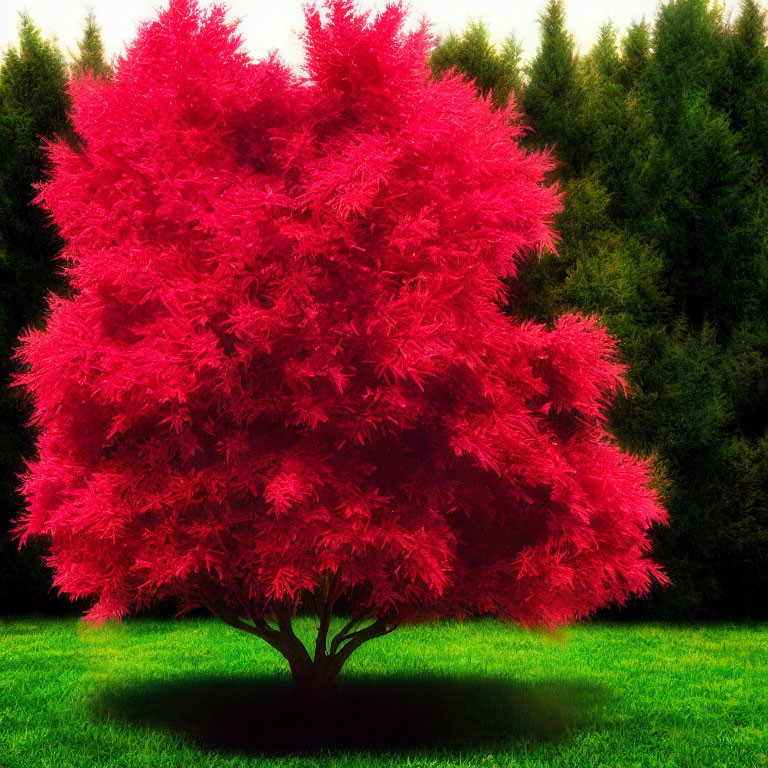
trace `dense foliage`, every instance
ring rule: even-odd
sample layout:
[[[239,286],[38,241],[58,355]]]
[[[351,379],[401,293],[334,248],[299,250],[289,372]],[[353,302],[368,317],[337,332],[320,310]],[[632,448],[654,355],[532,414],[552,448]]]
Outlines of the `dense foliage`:
[[[765,307],[767,270],[768,70],[764,11],[756,0],[744,0],[733,20],[703,0],[673,0],[662,5],[655,20],[633,24],[622,34],[606,23],[593,49],[579,54],[568,31],[564,2],[552,0],[543,9],[541,45],[525,67],[518,43],[504,31],[477,22],[438,41],[429,58],[436,76],[446,79],[454,68],[491,99],[495,110],[513,104],[517,123],[533,129],[514,138],[530,148],[553,147],[564,207],[556,217],[559,253],[528,261],[508,284],[515,298],[506,306],[509,315],[549,323],[568,310],[597,314],[610,329],[629,368],[629,397],[616,399],[610,411],[610,427],[627,449],[656,460],[656,475],[673,523],[654,532],[655,550],[675,584],[631,607],[630,614],[668,618],[765,617],[768,604],[768,343]],[[25,18],[19,49],[7,52],[1,79],[0,143],[7,163],[0,170],[0,271],[0,375],[6,380],[14,366],[8,359],[17,334],[29,323],[42,323],[45,291],[64,288],[51,261],[60,245],[42,212],[28,205],[45,166],[38,138],[66,132],[63,62],[54,45],[43,41]],[[0,396],[0,528],[20,509],[17,474],[32,446],[31,433],[22,427],[29,413],[18,392]],[[0,610],[45,607],[47,580],[31,548],[19,553],[5,535],[0,542]],[[109,75],[94,17],[88,17],[70,72]]]
[[[40,146],[41,139],[69,133],[67,114],[69,101],[65,88],[67,77],[65,62],[57,47],[43,39],[28,16],[23,15],[19,27],[19,45],[5,52],[0,72],[0,267],[0,610],[40,609],[51,603],[47,597],[50,581],[40,564],[40,552],[33,550],[18,554],[7,533],[11,519],[22,507],[17,493],[18,477],[23,468],[21,457],[32,449],[31,433],[24,428],[31,412],[19,393],[8,390],[12,369],[11,354],[18,335],[30,323],[38,321],[45,307],[44,297],[47,291],[64,287],[55,270],[55,257],[62,245],[58,233],[48,224],[46,212],[31,204],[35,191],[32,186],[43,178],[45,162]]]
[[[466,80],[473,82],[482,95],[490,98],[496,108],[506,107],[512,95],[522,91],[521,45],[514,37],[507,38],[500,50],[492,43],[488,27],[481,22],[473,22],[461,36],[451,33],[437,43],[431,54],[430,63],[434,75],[438,77],[457,71],[461,73]]]
[[[531,63],[520,100],[525,109],[522,120],[534,129],[524,140],[532,147],[555,146],[566,191],[565,206],[556,223],[562,239],[556,256],[551,254],[525,268],[515,289],[527,297],[527,315],[549,322],[564,310],[596,311],[616,336],[630,371],[630,398],[617,402],[611,413],[611,426],[627,449],[655,456],[672,524],[655,532],[656,550],[674,585],[631,609],[634,614],[667,618],[765,617],[768,606],[768,486],[768,251],[766,211],[766,158],[768,70],[764,13],[753,0],[745,0],[732,23],[705,0],[673,0],[661,6],[652,29],[643,22],[633,25],[619,42],[611,25],[604,26],[592,51],[578,57],[566,28],[563,2],[551,0],[542,17],[541,47]]]
[[[96,19],[95,13],[92,8],[87,14],[81,39],[77,43],[78,49],[77,53],[73,58],[71,69],[72,76],[79,77],[88,74],[92,76],[111,77],[112,69],[105,56],[104,46],[101,37],[101,31]]]
[[[304,39],[308,80],[299,80],[274,58],[253,63],[220,9],[201,10],[194,0],[174,0],[157,20],[144,26],[109,81],[84,77],[71,86],[76,144],[59,141],[51,146],[52,175],[39,196],[65,239],[73,299],[52,298],[46,328],[24,334],[19,380],[34,397],[38,456],[29,461],[22,488],[28,503],[18,533],[48,539],[57,585],[72,596],[96,598],[89,617],[101,621],[170,597],[186,608],[205,606],[226,621],[264,638],[288,658],[297,683],[323,687],[360,643],[399,625],[439,615],[490,614],[525,624],[559,624],[646,591],[659,570],[646,556],[648,526],[665,518],[643,463],[620,451],[604,428],[604,409],[623,383],[613,341],[592,318],[563,313],[548,327],[504,316],[498,302],[519,265],[552,242],[550,223],[560,198],[543,180],[550,158],[510,141],[510,112],[490,109],[461,78],[427,79],[430,39],[424,27],[406,35],[399,4],[368,18],[344,0],[307,12]],[[314,662],[291,631],[291,616],[306,604],[317,610],[319,625]],[[340,600],[364,628],[326,638],[334,606]]]

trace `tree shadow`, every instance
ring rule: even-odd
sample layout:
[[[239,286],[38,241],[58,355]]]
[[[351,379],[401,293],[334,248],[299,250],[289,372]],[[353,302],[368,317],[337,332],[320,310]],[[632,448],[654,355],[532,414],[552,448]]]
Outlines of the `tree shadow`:
[[[516,741],[552,741],[567,737],[568,732],[597,723],[604,706],[614,697],[608,688],[580,680],[515,681],[507,678],[467,677],[458,678],[425,674],[412,676],[362,677],[343,680],[334,699],[321,709],[307,709],[294,699],[290,684],[283,679],[227,676],[145,680],[100,691],[91,703],[95,716],[180,733],[202,748],[216,751],[271,755],[329,751],[399,752],[421,750],[513,747]]]

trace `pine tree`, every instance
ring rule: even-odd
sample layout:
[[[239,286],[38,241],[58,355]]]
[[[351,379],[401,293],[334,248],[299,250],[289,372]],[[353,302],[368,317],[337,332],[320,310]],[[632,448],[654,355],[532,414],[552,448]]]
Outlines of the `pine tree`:
[[[524,76],[523,58],[524,50],[522,43],[513,35],[508,35],[504,40],[501,47],[501,59],[504,72],[507,73],[507,80],[510,84],[511,92],[514,95],[516,103],[520,102],[525,87]]]
[[[540,18],[541,41],[536,55],[527,69],[529,81],[524,91],[523,104],[525,119],[534,131],[527,140],[530,145],[538,147],[554,147],[556,155],[567,167],[560,170],[564,174],[581,172],[590,154],[588,137],[584,135],[581,123],[582,98],[577,67],[578,60],[574,40],[565,27],[565,10],[563,0],[550,0]]]
[[[740,138],[731,130],[728,118],[701,98],[680,104],[677,131],[667,144],[671,179],[653,221],[648,222],[647,230],[661,245],[668,257],[669,289],[677,297],[681,308],[696,327],[706,320],[715,327],[723,341],[746,318],[756,318],[762,311],[768,276],[761,240],[756,170],[743,150]]]
[[[766,30],[766,13],[755,0],[742,0],[740,12],[730,29],[714,88],[713,102],[727,114],[732,128],[741,134],[746,150],[755,153],[762,168],[768,170],[768,110],[764,107],[768,101],[768,52]]]
[[[589,57],[596,65],[601,76],[610,82],[619,82],[621,77],[622,65],[618,49],[618,31],[609,21],[600,27],[598,38],[590,53]]]
[[[45,296],[48,291],[62,288],[62,282],[56,271],[55,259],[62,243],[44,212],[30,204],[35,192],[33,185],[43,180],[47,162],[40,146],[42,139],[69,133],[65,61],[54,43],[44,40],[27,14],[20,18],[18,47],[6,50],[0,70],[0,176],[0,611],[39,608],[49,600],[50,578],[40,566],[34,552],[19,553],[7,537],[10,520],[21,507],[17,475],[23,468],[21,455],[32,445],[32,434],[24,427],[30,415],[27,404],[17,391],[9,391],[8,386],[13,367],[11,356],[17,337],[24,327],[39,320],[45,308]]]
[[[621,41],[621,81],[627,91],[637,87],[644,76],[651,58],[651,35],[650,26],[644,20],[630,25]]]
[[[707,321],[723,339],[746,316],[759,314],[767,278],[755,213],[760,209],[754,168],[738,134],[733,130],[729,117],[713,101],[719,61],[728,39],[718,15],[702,0],[674,0],[661,8],[654,33],[654,55],[648,69],[642,94],[653,115],[657,135],[663,139],[667,182],[655,188],[648,184],[649,197],[655,197],[636,225],[666,253],[670,290],[695,328]]]
[[[602,182],[608,189],[621,170],[615,166],[626,162],[626,149],[625,142],[627,115],[626,93],[621,83],[622,66],[617,47],[617,34],[611,24],[602,26],[598,40],[588,55],[581,59],[578,66],[581,95],[581,130],[585,145],[582,151],[582,174],[600,172]]]
[[[453,70],[463,74],[466,80],[474,82],[480,94],[484,97],[491,96],[494,106],[501,108],[507,105],[512,94],[520,93],[522,86],[521,57],[523,48],[514,37],[506,38],[500,52],[491,40],[488,28],[484,23],[478,21],[470,23],[461,35],[452,32],[443,40],[438,42],[429,59],[433,75],[438,79]]]
[[[105,57],[104,45],[101,36],[101,28],[97,23],[94,9],[89,9],[86,17],[82,36],[78,43],[78,53],[72,57],[71,71],[74,77],[81,77],[85,74],[107,78],[111,77],[112,69]]]
[[[646,72],[647,85],[644,91],[655,112],[658,127],[666,138],[673,140],[679,121],[684,119],[685,103],[697,100],[702,93],[708,99],[712,91],[717,58],[724,44],[724,37],[719,13],[709,6],[709,0],[672,0],[660,7],[653,33],[653,55]]]

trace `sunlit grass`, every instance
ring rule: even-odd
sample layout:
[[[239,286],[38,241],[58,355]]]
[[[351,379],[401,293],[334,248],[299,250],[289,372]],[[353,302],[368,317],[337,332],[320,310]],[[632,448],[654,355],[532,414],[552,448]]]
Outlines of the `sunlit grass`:
[[[768,767],[768,625],[677,628],[661,626],[583,625],[552,635],[522,632],[493,622],[442,623],[400,630],[363,647],[344,669],[340,700],[312,726],[288,704],[286,663],[266,645],[213,620],[180,621],[135,620],[96,629],[73,620],[0,621],[0,765],[4,768],[139,768],[259,766],[605,766],[654,768],[684,766]]]

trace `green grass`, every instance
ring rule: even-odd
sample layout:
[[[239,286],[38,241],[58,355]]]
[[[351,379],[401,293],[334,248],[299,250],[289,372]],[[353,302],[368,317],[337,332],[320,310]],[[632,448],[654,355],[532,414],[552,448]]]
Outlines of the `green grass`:
[[[555,636],[512,629],[493,622],[444,623],[404,629],[361,648],[347,665],[337,706],[312,724],[287,704],[285,662],[263,643],[212,620],[164,621],[135,620],[96,629],[74,620],[0,621],[0,765],[4,768],[137,768],[267,766],[524,766],[709,767],[768,768],[768,625],[691,627],[593,625],[575,626]]]

